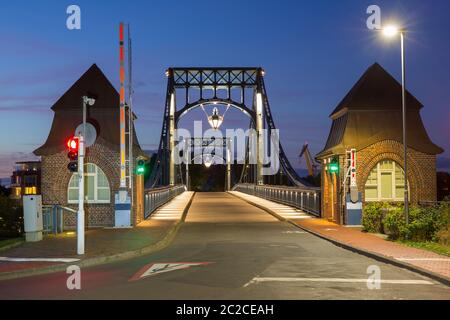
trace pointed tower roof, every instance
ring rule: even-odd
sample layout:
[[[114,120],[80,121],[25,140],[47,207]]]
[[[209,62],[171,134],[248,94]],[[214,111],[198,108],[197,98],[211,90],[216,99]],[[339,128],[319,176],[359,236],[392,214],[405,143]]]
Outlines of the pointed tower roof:
[[[384,69],[376,62],[362,76],[330,115],[333,121],[325,147],[316,157],[320,158],[335,154],[343,154],[347,149],[354,148],[360,150],[380,141],[387,140],[393,140],[402,143],[403,139],[402,134],[402,94],[401,85]],[[408,147],[427,154],[439,154],[443,152],[442,148],[434,144],[429,137],[423,123],[420,113],[423,106],[414,96],[407,92],[407,112],[406,116],[408,140]]]
[[[58,99],[52,107],[52,110],[57,111],[69,108],[79,108],[81,103],[81,97],[89,93],[95,94],[97,97],[95,106],[118,108],[119,102],[119,95],[117,91],[99,67],[95,63]]]
[[[94,105],[87,108],[87,121],[94,125],[97,131],[97,139],[101,138],[103,142],[108,144],[111,149],[118,150],[120,145],[119,122],[120,115],[119,110],[120,101],[118,92],[97,65],[93,64],[58,100],[51,108],[55,113],[51,129],[48,138],[44,144],[33,152],[39,156],[52,154],[60,152],[65,149],[65,143],[67,139],[74,135],[77,126],[81,124],[83,111],[82,106],[82,97],[89,93],[96,96],[96,100]],[[134,130],[134,145],[140,150],[139,143]]]
[[[334,119],[340,116],[348,110],[384,110],[401,109],[402,105],[402,91],[401,84],[378,63],[374,63],[362,76],[344,98],[333,111],[330,117]],[[423,106],[413,95],[407,92],[407,106],[408,110],[417,109],[421,109]]]

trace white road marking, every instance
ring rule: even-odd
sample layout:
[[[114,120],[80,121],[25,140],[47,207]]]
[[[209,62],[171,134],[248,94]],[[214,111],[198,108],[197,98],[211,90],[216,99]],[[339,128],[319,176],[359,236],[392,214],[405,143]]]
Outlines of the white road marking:
[[[49,262],[60,262],[67,263],[79,261],[81,259],[69,258],[16,258],[4,257],[0,257],[0,262]]]
[[[182,262],[178,263],[153,263],[145,266],[134,275],[129,281],[134,281],[139,280],[146,277],[151,276],[162,273],[183,269],[189,268],[193,266],[199,266],[211,264],[211,262]]]
[[[299,231],[284,231],[281,233],[286,234],[307,234],[307,232]]]
[[[245,288],[251,284],[255,284],[265,282],[322,282],[345,283],[367,283],[368,279],[336,278],[300,278],[278,277],[254,277],[251,281],[244,285]],[[380,284],[389,284],[412,285],[433,285],[433,283],[429,281],[423,280],[380,280]]]
[[[428,261],[445,262],[450,262],[450,258],[395,258],[396,260],[403,261]]]

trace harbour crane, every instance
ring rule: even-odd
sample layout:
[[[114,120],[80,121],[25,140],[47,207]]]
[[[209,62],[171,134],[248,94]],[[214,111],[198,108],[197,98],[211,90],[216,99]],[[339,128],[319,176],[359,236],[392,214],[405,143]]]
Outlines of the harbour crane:
[[[304,157],[306,162],[307,167],[309,176],[314,176],[316,175],[318,166],[314,161],[309,150],[308,142],[305,142],[299,156],[301,162],[301,158]]]

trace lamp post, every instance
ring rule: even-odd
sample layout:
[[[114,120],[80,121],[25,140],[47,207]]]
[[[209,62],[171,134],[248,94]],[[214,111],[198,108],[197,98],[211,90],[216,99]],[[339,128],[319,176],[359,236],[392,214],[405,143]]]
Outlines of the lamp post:
[[[407,133],[406,126],[407,128],[406,117],[406,80],[406,72],[405,49],[404,40],[406,31],[405,29],[401,29],[395,26],[387,26],[382,28],[383,34],[387,37],[393,37],[400,34],[401,48],[401,58],[402,80],[402,123],[403,135],[404,169],[404,212],[406,224],[409,224],[409,196],[407,176]]]
[[[85,252],[85,223],[84,200],[84,165],[85,147],[86,127],[86,123],[87,105],[91,106],[95,103],[95,99],[87,96],[82,96],[83,104],[83,129],[79,136],[78,155],[78,169],[79,183],[78,187],[79,191],[78,198],[79,199],[78,204],[77,235],[77,254],[82,256]]]

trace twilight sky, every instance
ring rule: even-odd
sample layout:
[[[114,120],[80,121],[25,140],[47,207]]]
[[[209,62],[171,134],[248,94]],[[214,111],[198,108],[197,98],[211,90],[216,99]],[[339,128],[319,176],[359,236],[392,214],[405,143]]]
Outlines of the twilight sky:
[[[319,152],[324,145],[330,126],[329,114],[366,69],[374,62],[378,62],[400,80],[400,41],[384,39],[366,28],[366,8],[374,3],[381,7],[383,21],[397,20],[409,30],[406,44],[408,88],[425,106],[422,116],[429,134],[434,142],[447,150],[438,160],[438,167],[450,171],[450,1],[444,0],[422,1],[418,0],[388,1],[373,0],[315,1],[212,0],[92,1],[76,0],[72,1],[50,0],[31,1],[2,1],[0,13],[0,27],[3,43],[0,55],[0,177],[9,177],[14,161],[33,159],[31,152],[42,144],[47,137],[53,116],[50,107],[92,63],[97,63],[114,85],[118,87],[118,21],[130,22],[132,26],[135,86],[134,108],[138,118],[136,125],[138,137],[144,149],[156,149],[159,141],[166,83],[164,72],[168,66],[262,66],[266,71],[265,81],[275,121],[281,132],[281,140],[295,168],[305,166],[295,158],[305,140],[309,141],[313,154]],[[80,5],[82,12],[82,29],[70,31],[66,28],[66,8],[71,4]],[[229,125],[247,127],[247,118],[236,111],[231,111],[227,115]],[[179,124],[188,126],[189,119],[204,117],[200,109]]]

